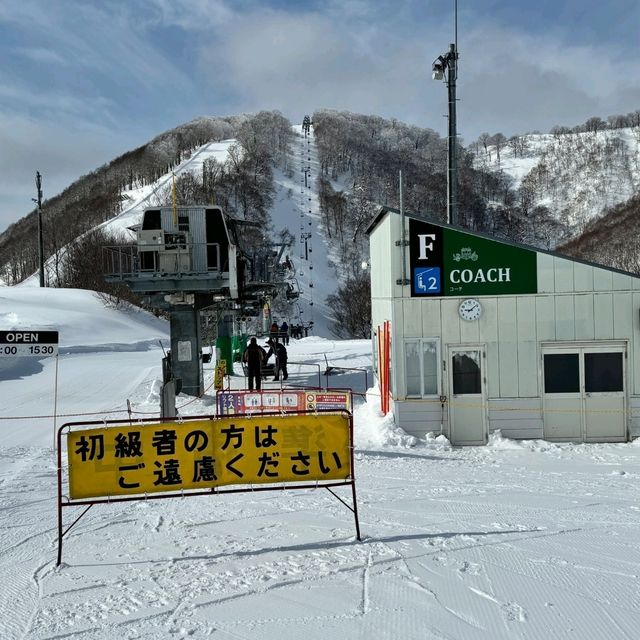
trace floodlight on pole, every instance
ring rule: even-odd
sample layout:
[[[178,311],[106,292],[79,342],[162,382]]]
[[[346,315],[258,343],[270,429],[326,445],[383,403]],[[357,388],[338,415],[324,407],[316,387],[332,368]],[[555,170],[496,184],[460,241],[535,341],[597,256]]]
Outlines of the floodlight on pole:
[[[447,223],[458,224],[458,196],[457,173],[457,132],[456,109],[456,89],[458,53],[457,48],[457,0],[455,4],[455,43],[451,43],[448,51],[444,54],[437,57],[432,64],[432,79],[441,80],[446,77],[446,82],[448,90],[448,163],[447,186]]]

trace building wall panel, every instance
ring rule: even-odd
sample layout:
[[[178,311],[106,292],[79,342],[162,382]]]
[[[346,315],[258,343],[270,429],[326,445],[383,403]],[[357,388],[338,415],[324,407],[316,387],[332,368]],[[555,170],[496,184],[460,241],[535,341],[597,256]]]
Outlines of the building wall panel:
[[[579,263],[574,263],[574,288],[576,292],[593,292],[593,267]]]
[[[612,339],[614,334],[613,319],[613,310],[612,305],[613,299],[611,294],[605,294],[601,293],[594,296],[594,311],[595,333],[595,339]]]
[[[631,439],[640,437],[640,396],[635,395],[630,397],[630,413],[629,436]]]
[[[611,273],[612,279],[612,291],[627,291],[632,289],[632,282],[635,278],[625,274],[614,272]]]
[[[517,349],[518,371],[518,397],[529,397],[537,395],[538,391],[537,376],[537,349],[535,315],[535,299],[529,295],[516,298],[517,323]]]
[[[500,396],[505,397],[518,396],[518,361],[516,299],[511,297],[498,298],[498,352],[499,364]]]
[[[423,332],[422,309],[427,306],[419,299],[403,298],[402,310],[403,314],[402,325],[405,337],[422,337]],[[397,322],[400,322],[399,317]]]
[[[613,286],[613,276],[611,271],[596,268],[594,271],[594,291],[603,291],[608,292],[612,290]]]
[[[497,298],[487,298],[481,300],[483,307],[483,313],[479,321],[479,342],[486,345],[487,386],[488,396],[499,396],[499,364],[497,344],[498,338],[498,318],[497,313],[498,305]]]
[[[633,394],[640,395],[640,305],[640,291],[634,291],[632,298],[632,308],[631,312],[632,316],[633,329],[632,338],[630,346],[630,361],[629,368],[632,373],[632,384],[630,385]]]
[[[447,344],[458,344],[461,342],[460,325],[460,319],[458,313],[459,300],[455,299],[441,299],[441,316],[442,336],[443,346]]]
[[[479,321],[467,321],[460,318],[460,339],[461,343],[478,343],[480,338]]]
[[[575,322],[575,340],[594,340],[595,331],[593,301],[593,293],[589,294],[579,295],[574,296]]]
[[[421,401],[399,400],[394,402],[394,417],[396,424],[409,434],[419,438],[424,438],[426,433],[432,432],[439,434],[442,426],[442,431],[447,438],[448,436],[448,417],[446,403],[444,409],[438,401]]]
[[[630,291],[626,293],[613,293],[613,337],[616,339],[629,339],[633,334],[633,295]]]
[[[551,341],[556,340],[555,303],[553,296],[536,296],[536,332],[538,341]]]
[[[441,303],[439,299],[434,299],[436,300],[422,302],[421,307],[422,331],[422,337],[437,337],[441,335]]]
[[[518,439],[538,439],[543,437],[542,407],[540,398],[499,398],[501,399],[491,398],[489,402],[489,432],[500,430],[503,436]]]
[[[574,297],[567,295],[559,295],[554,298],[555,304],[556,332],[556,340],[575,340],[575,320]]]
[[[379,224],[374,234],[370,235],[370,260],[371,286],[372,297],[392,298],[392,282],[393,274],[391,268],[391,227],[390,216],[386,216]]]
[[[555,293],[554,268],[554,259],[551,255],[539,253],[537,256],[537,273],[538,293]]]
[[[555,291],[556,293],[571,292],[574,290],[574,275],[573,262],[565,259],[554,257],[553,262],[554,271]]]

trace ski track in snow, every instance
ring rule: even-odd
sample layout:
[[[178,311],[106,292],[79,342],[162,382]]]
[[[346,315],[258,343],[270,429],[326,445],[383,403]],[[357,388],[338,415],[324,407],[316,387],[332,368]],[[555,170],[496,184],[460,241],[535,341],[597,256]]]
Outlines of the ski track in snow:
[[[640,618],[640,547],[632,488],[616,479],[597,503],[589,496],[601,485],[603,463],[593,460],[587,448],[574,457],[582,469],[561,474],[581,486],[581,495],[568,493],[553,475],[566,467],[566,461],[546,453],[476,450],[428,451],[419,447],[409,452],[389,450],[359,455],[359,502],[364,541],[354,540],[351,514],[322,491],[289,492],[96,506],[74,527],[65,543],[63,567],[55,569],[54,471],[47,448],[4,450],[5,457],[14,461],[2,466],[2,508],[12,516],[2,520],[0,565],[6,578],[2,592],[2,638],[114,638],[191,637],[292,638],[303,632],[307,637],[448,638],[633,637]],[[615,458],[615,451],[634,453],[639,447],[599,445]],[[31,500],[23,501],[9,490],[29,485]],[[611,523],[604,516],[611,508],[607,501],[623,509]],[[499,483],[494,468],[481,464],[489,457],[501,467]],[[639,456],[627,456],[629,468],[640,466]],[[34,465],[45,470],[32,476]]]

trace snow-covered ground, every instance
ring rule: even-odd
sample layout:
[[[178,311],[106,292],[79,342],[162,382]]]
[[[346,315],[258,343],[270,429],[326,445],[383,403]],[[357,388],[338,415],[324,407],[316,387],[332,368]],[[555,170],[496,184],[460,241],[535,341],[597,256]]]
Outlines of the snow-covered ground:
[[[53,414],[55,358],[0,371],[0,513],[0,639],[73,638],[85,640],[196,638],[287,640],[302,637],[311,640],[373,638],[382,640],[578,638],[582,639],[637,638],[640,625],[640,446],[636,443],[608,445],[555,445],[538,441],[514,443],[494,435],[488,447],[453,449],[443,437],[431,434],[420,441],[405,435],[379,414],[375,389],[355,406],[355,464],[362,542],[356,540],[352,514],[325,490],[254,493],[93,506],[65,538],[63,564],[56,569],[56,466],[52,444],[54,425]],[[111,308],[91,292],[6,286],[0,292],[0,329],[59,329],[57,422],[124,417],[128,398],[137,417],[157,413],[161,350],[159,341],[167,339],[167,325],[145,313]],[[370,366],[370,342],[308,338],[290,343],[290,360],[342,366]],[[182,415],[211,413],[214,400],[210,389],[202,399],[178,398]],[[331,376],[331,386],[365,387],[361,377]],[[291,366],[290,382],[314,382],[309,368]],[[67,525],[81,512],[65,509]],[[231,384],[242,387],[243,378],[234,376]]]

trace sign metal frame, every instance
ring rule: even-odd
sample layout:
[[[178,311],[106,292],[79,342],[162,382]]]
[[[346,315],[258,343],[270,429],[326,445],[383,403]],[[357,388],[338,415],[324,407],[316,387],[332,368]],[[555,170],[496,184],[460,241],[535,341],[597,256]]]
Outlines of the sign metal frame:
[[[362,540],[360,530],[356,496],[354,460],[353,416],[350,411],[330,409],[326,410],[319,409],[306,411],[285,412],[284,411],[237,414],[233,418],[280,417],[286,415],[320,416],[324,414],[331,415],[341,414],[347,418],[348,430],[348,445],[350,461],[350,475],[343,480],[321,480],[280,483],[276,482],[265,485],[226,486],[222,488],[218,486],[202,489],[177,490],[170,493],[160,493],[73,499],[63,494],[64,476],[62,437],[80,428],[119,426],[123,429],[151,423],[162,425],[164,421],[160,421],[156,418],[147,418],[133,421],[125,420],[109,420],[65,423],[57,430],[57,494],[58,540],[57,567],[62,563],[63,538],[88,511],[94,504],[108,504],[119,502],[181,498],[204,495],[214,495],[232,493],[244,493],[260,491],[275,491],[324,488],[352,512],[354,516],[357,540]],[[74,521],[64,529],[63,524],[63,509],[78,506],[86,507]],[[179,421],[185,425],[192,421],[203,420],[217,421],[230,418],[228,416],[201,415],[184,417]],[[338,495],[333,489],[342,486],[351,486],[352,505]],[[67,489],[69,479],[67,471]]]

